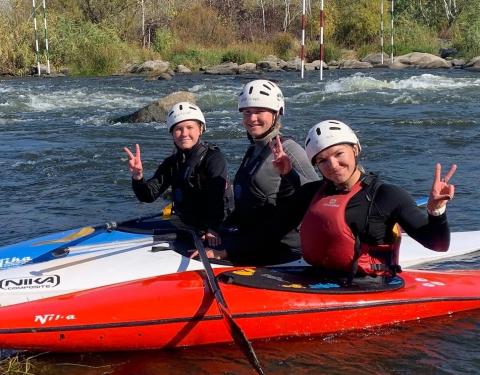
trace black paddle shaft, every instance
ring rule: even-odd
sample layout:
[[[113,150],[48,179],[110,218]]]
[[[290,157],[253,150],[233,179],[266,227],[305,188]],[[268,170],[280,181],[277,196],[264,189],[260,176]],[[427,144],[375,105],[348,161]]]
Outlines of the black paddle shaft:
[[[189,232],[192,236],[196,247],[205,270],[207,281],[211,291],[213,294],[223,318],[231,335],[235,342],[246,356],[259,375],[264,375],[264,372],[261,366],[254,350],[250,342],[238,324],[234,320],[229,310],[222,292],[219,286],[210,263],[204,246],[202,242],[195,231],[189,229]]]

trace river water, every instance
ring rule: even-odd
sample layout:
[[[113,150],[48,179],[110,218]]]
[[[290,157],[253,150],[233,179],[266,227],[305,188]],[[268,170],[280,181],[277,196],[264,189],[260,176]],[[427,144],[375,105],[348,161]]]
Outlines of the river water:
[[[147,81],[140,77],[76,78],[39,79],[35,78],[0,80],[0,181],[1,221],[0,246],[54,231],[109,221],[120,221],[157,212],[164,202],[145,204],[137,202],[130,188],[130,178],[122,148],[139,142],[147,176],[153,173],[159,162],[172,152],[172,141],[164,123],[134,124],[112,123],[111,118],[129,113],[173,91],[186,90],[193,92],[206,117],[208,131],[203,138],[218,145],[226,153],[232,177],[248,145],[236,106],[236,96],[242,85],[255,77],[191,75],[175,77],[172,81]],[[302,142],[309,128],[317,122],[331,118],[347,122],[358,132],[363,148],[363,164],[367,170],[380,174],[384,180],[404,186],[416,198],[427,196],[430,187],[435,163],[440,161],[446,170],[452,162],[459,165],[453,180],[457,192],[448,210],[452,231],[480,230],[479,200],[480,116],[480,74],[461,70],[411,70],[397,71],[377,69],[367,71],[338,70],[325,72],[324,81],[319,83],[318,72],[307,72],[303,81],[297,73],[278,73],[261,76],[278,81],[286,97],[286,115],[283,120],[284,133]],[[345,335],[253,343],[267,373],[396,374],[475,374],[480,372],[480,312],[471,312],[458,315]],[[63,374],[170,374],[251,373],[248,364],[236,346],[223,346],[152,352],[67,355],[44,354],[36,360],[43,361],[36,373]],[[430,265],[424,268],[457,269],[479,268],[480,252],[465,257]]]

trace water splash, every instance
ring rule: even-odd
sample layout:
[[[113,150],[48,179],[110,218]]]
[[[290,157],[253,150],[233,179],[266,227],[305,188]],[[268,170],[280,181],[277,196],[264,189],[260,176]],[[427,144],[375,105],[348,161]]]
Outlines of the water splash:
[[[412,76],[405,79],[398,79],[389,81],[385,80],[381,80],[367,75],[363,73],[357,73],[351,76],[338,79],[325,83],[325,93],[331,93],[354,92],[383,91],[388,90],[430,90],[435,91],[449,89],[462,89],[470,87],[480,87],[480,79],[468,78],[455,78],[438,75],[428,74],[424,74],[416,76]]]

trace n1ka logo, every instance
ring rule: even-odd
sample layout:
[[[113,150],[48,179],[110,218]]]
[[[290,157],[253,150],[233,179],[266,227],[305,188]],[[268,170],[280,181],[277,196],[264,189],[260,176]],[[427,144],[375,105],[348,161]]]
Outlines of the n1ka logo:
[[[49,322],[64,320],[75,320],[76,316],[73,314],[68,315],[52,314],[45,314],[43,315],[35,315],[34,320],[34,322],[40,323],[42,325],[47,324],[45,323]]]
[[[0,289],[6,290],[29,289],[43,289],[56,287],[60,282],[60,275],[47,275],[49,276],[28,277],[20,278],[4,279],[0,280]]]

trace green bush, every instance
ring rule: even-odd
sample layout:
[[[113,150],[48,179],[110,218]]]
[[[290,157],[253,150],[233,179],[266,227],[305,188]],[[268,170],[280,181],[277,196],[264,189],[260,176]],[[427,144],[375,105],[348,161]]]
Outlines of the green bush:
[[[338,61],[341,57],[341,50],[335,43],[330,42],[324,45],[324,62],[327,63],[333,60],[337,60]],[[311,62],[312,61],[319,60],[319,50],[320,48],[319,41],[307,41],[306,46],[306,60]]]
[[[258,61],[262,56],[260,54],[256,53],[255,49],[251,48],[252,49],[244,48],[241,49],[237,48],[233,48],[225,51],[222,56],[221,61],[224,62],[234,62],[240,65],[249,62],[253,63]]]
[[[174,66],[182,64],[188,67],[193,70],[197,70],[203,66],[208,66],[213,65],[220,64],[222,60],[222,52],[214,49],[211,50],[193,46],[186,46],[188,47],[180,48],[178,47],[171,50],[167,56],[167,60],[171,62]]]
[[[299,54],[299,47],[298,43],[291,34],[287,33],[279,33],[273,38],[272,42],[273,46],[276,56],[284,60],[289,60],[293,58]]]
[[[29,73],[31,67],[35,62],[35,58],[34,37],[31,26],[26,20],[17,22],[6,15],[0,13],[0,64],[1,72],[14,75],[19,74],[23,75]]]
[[[114,31],[93,23],[76,21],[63,17],[59,17],[53,30],[50,40],[52,55],[52,60],[58,65],[66,65],[70,67],[73,74],[88,75],[107,75],[116,72],[129,54],[131,49],[126,43],[122,42]]]
[[[399,18],[395,24],[394,35],[394,55],[398,56],[414,52],[421,52],[434,54],[438,54],[440,43],[435,32],[426,26],[418,23],[416,21],[409,18]],[[389,43],[385,47],[385,51],[388,55],[391,53],[391,47]]]
[[[227,46],[236,40],[236,22],[227,19],[221,16],[215,9],[208,7],[199,4],[195,6],[186,8],[181,11],[172,22],[173,32],[182,43],[200,45],[204,47],[213,47],[211,46],[223,47]]]
[[[480,2],[474,1],[465,7],[457,19],[453,29],[453,44],[460,52],[464,57],[469,58],[480,56]]]
[[[378,38],[380,19],[379,6],[376,1],[366,0],[358,0],[354,2],[350,0],[337,0],[338,6],[337,12],[339,12],[334,36],[336,43],[349,48],[356,46],[374,43]]]
[[[153,50],[158,53],[163,54],[167,53],[175,44],[175,38],[172,32],[166,29],[156,29],[155,34],[152,45]]]

